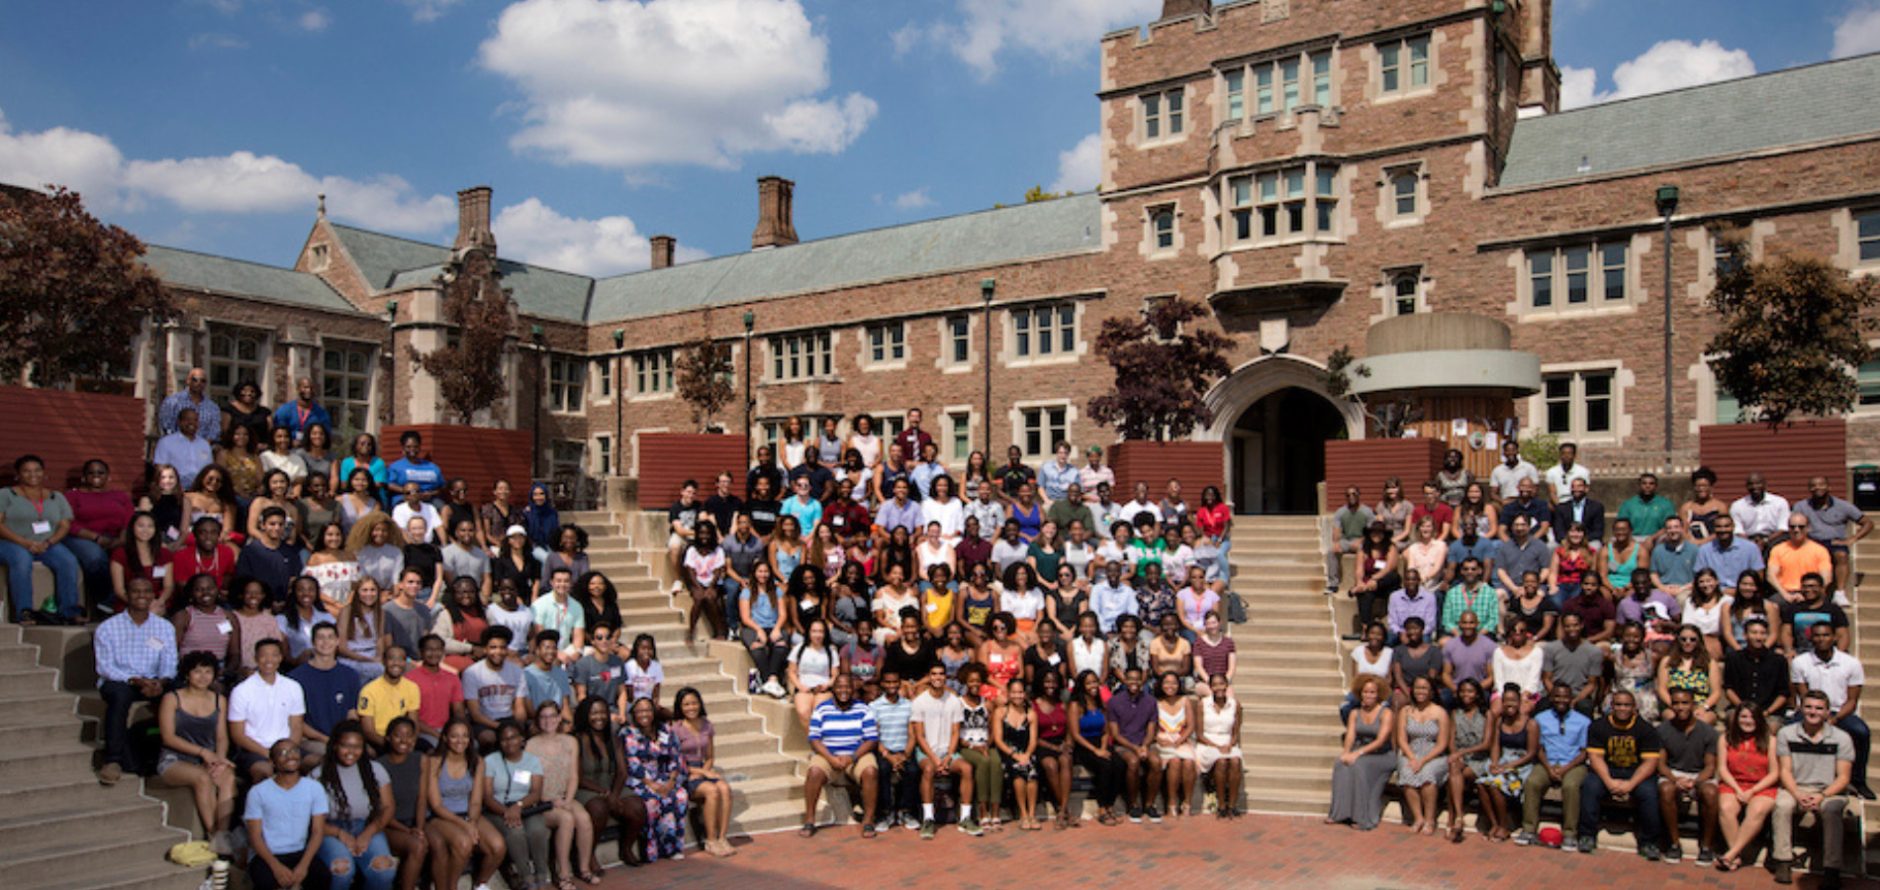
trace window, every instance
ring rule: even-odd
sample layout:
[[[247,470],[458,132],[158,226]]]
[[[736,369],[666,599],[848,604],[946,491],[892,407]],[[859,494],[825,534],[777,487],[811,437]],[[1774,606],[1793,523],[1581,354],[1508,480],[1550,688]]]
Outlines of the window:
[[[1859,366],[1857,376],[1858,386],[1857,407],[1862,408],[1880,407],[1880,360],[1866,362]]]
[[[261,383],[267,353],[267,334],[259,330],[219,325],[209,327],[208,395],[217,401],[226,401],[237,383],[245,380]]]
[[[580,411],[584,405],[583,395],[588,366],[586,359],[577,357],[552,355],[548,359],[550,411],[566,413]]]
[[[1256,114],[1263,115],[1274,113],[1275,108],[1273,88],[1274,68],[1270,65],[1266,65],[1255,68],[1256,84]]]
[[[1148,209],[1154,250],[1172,250],[1175,246],[1175,205],[1162,205]]]
[[[1021,410],[1023,447],[1027,456],[1037,458],[1049,454],[1055,443],[1069,440],[1067,417],[1068,409],[1062,406],[1028,408]]]
[[[314,272],[325,271],[328,267],[328,246],[324,244],[312,245],[310,253],[309,266],[310,270]]]
[[[1182,325],[1178,322],[1170,324],[1166,323],[1151,326],[1151,339],[1157,342],[1172,342],[1180,336]],[[1173,296],[1153,296],[1145,298],[1141,312],[1145,320],[1149,320],[1157,308],[1165,304]]]
[[[595,362],[595,367],[598,372],[598,399],[604,400],[611,399],[613,392],[613,378],[617,359],[609,358]]]
[[[832,339],[829,331],[814,331],[804,333],[771,337],[770,344],[772,363],[772,380],[786,381],[833,376]]]
[[[1732,274],[1738,270],[1738,259],[1732,255],[1726,240],[1726,233],[1713,231],[1712,236],[1713,267],[1715,275],[1720,278]]]
[[[1429,82],[1429,53],[1430,39],[1427,35],[1379,44],[1381,91],[1389,95],[1427,86]]]
[[[1323,108],[1329,108],[1332,104],[1331,55],[1329,51],[1310,54],[1313,76],[1313,103]]]
[[[1141,97],[1144,126],[1144,140],[1150,140],[1181,135],[1184,126],[1183,91],[1180,87],[1168,91],[1146,94]]]
[[[905,326],[901,321],[867,326],[868,350],[868,359],[870,363],[885,363],[902,361],[906,357],[905,340]]]
[[[1021,358],[1074,353],[1076,337],[1075,324],[1075,306],[1069,303],[1058,303],[1011,310],[1015,340],[1015,355]]]
[[[633,355],[634,377],[634,392],[637,396],[672,392],[674,388],[674,358],[672,349],[662,349]]]
[[[1419,176],[1416,170],[1404,170],[1390,176],[1390,182],[1393,204],[1393,216],[1399,219],[1417,215]]]
[[[334,441],[345,441],[368,429],[372,359],[374,347],[369,344],[327,340],[322,343],[320,383],[321,400],[328,410],[336,429],[329,431],[335,434]]]
[[[1230,208],[1228,241],[1240,243],[1276,240],[1293,236],[1335,232],[1337,216],[1337,166],[1316,162],[1287,169],[1229,177],[1224,203]]]
[[[1856,220],[1859,263],[1864,263],[1880,262],[1880,211],[1871,211],[1857,215]]]
[[[1332,56],[1329,50],[1298,54],[1255,63],[1251,67],[1255,85],[1254,114],[1261,115],[1290,111],[1308,103],[1328,108],[1332,103]],[[1228,91],[1228,120],[1238,120],[1244,112],[1243,86],[1245,82],[1245,69],[1233,69],[1225,73]],[[1307,73],[1310,78],[1309,82],[1302,79]]]
[[[1235,69],[1225,72],[1226,92],[1226,101],[1227,105],[1224,119],[1228,121],[1240,121],[1245,115],[1245,98],[1244,94],[1245,76],[1245,69]]]
[[[1589,436],[1608,435],[1614,431],[1614,370],[1604,369],[1543,375],[1546,432],[1559,435]]]
[[[586,449],[584,443],[577,441],[558,440],[552,444],[550,459],[550,473],[552,478],[559,480],[584,475]]]
[[[1393,278],[1393,299],[1392,308],[1395,315],[1411,315],[1417,313],[1418,307],[1419,273],[1413,270],[1400,273]]]
[[[1556,308],[1556,297],[1565,299],[1557,308],[1572,309],[1624,301],[1628,294],[1627,281],[1628,245],[1622,241],[1617,243],[1568,245],[1557,248],[1531,251],[1527,254],[1529,286],[1529,309]]]
[[[598,472],[602,476],[613,475],[613,457],[612,440],[610,436],[603,435],[596,438],[596,452]]]
[[[956,315],[946,318],[947,359],[954,364],[965,364],[970,361],[971,327],[970,317],[964,315]]]
[[[965,411],[957,411],[947,414],[951,448],[948,456],[950,460],[964,462],[971,454],[971,414]]]
[[[1721,424],[1743,423],[1745,419],[1742,415],[1743,407],[1735,395],[1718,384],[1715,388],[1715,422]]]
[[[1298,59],[1294,58],[1278,62],[1281,83],[1282,109],[1289,111],[1297,107],[1300,103],[1300,90],[1299,77],[1300,65]]]

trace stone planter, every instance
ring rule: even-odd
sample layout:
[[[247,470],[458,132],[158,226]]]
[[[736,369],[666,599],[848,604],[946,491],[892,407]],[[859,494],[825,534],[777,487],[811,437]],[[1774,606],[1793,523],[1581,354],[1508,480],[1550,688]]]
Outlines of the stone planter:
[[[488,503],[496,480],[507,480],[512,488],[511,505],[519,508],[527,503],[530,484],[533,479],[533,434],[529,431],[433,423],[386,426],[379,432],[380,456],[388,465],[403,456],[398,439],[405,431],[416,431],[424,437],[421,452],[438,464],[447,479],[462,478],[468,483],[471,503],[478,504]]]
[[[1730,502],[1743,495],[1746,477],[1752,472],[1764,473],[1768,489],[1792,502],[1808,497],[1807,482],[1813,475],[1826,476],[1834,495],[1851,500],[1848,482],[1847,425],[1843,418],[1800,421],[1772,428],[1760,423],[1706,425],[1699,429],[1699,462],[1717,474],[1716,496]]]
[[[660,432],[639,434],[636,439],[638,478],[637,499],[640,510],[663,510],[676,500],[685,479],[697,481],[701,498],[711,495],[717,473],[728,471],[734,475],[734,492],[742,497],[744,476],[749,466],[747,436],[730,434]]]
[[[1120,503],[1132,500],[1135,482],[1147,483],[1152,500],[1160,500],[1165,493],[1170,478],[1180,480],[1184,500],[1198,505],[1203,488],[1210,485],[1220,487],[1226,499],[1224,476],[1224,452],[1222,443],[1215,441],[1176,441],[1124,440],[1108,448],[1109,463],[1118,479],[1112,498]]]
[[[1349,486],[1356,485],[1361,491],[1363,504],[1374,504],[1381,500],[1384,480],[1394,476],[1401,480],[1406,498],[1416,499],[1422,482],[1434,477],[1441,466],[1446,443],[1433,437],[1386,439],[1336,440],[1325,443],[1325,507],[1332,510],[1344,503],[1344,491]]]

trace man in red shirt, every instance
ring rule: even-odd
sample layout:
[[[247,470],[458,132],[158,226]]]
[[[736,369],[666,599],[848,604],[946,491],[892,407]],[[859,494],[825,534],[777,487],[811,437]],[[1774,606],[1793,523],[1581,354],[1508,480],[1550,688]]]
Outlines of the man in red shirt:
[[[464,698],[459,677],[441,666],[445,648],[443,639],[435,634],[425,634],[419,642],[421,664],[408,670],[405,677],[419,687],[420,703],[417,715],[420,731],[420,748],[428,752],[436,744],[443,727],[451,718],[464,716]]]
[[[1452,529],[1453,511],[1449,505],[1440,499],[1440,489],[1436,481],[1431,480],[1423,483],[1423,501],[1414,508],[1408,527],[1414,530],[1425,516],[1432,518],[1436,528],[1436,541],[1447,541]]]
[[[208,574],[214,577],[218,588],[226,590],[228,580],[235,572],[238,555],[234,547],[219,543],[223,532],[220,517],[206,514],[197,517],[192,526],[192,545],[177,551],[172,558],[171,574],[178,585],[199,574]]]
[[[933,441],[930,435],[920,428],[923,416],[921,408],[911,408],[906,412],[904,429],[894,437],[893,441],[901,446],[901,454],[910,461],[916,459],[924,453],[922,449]]]

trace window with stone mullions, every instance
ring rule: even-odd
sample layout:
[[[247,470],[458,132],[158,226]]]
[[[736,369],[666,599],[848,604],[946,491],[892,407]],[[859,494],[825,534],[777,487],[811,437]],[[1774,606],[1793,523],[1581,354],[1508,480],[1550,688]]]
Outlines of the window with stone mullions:
[[[833,376],[831,336],[826,330],[797,334],[771,337],[772,374],[773,380],[784,381]]]
[[[1061,406],[1024,409],[1022,413],[1023,423],[1024,449],[1027,456],[1040,457],[1049,453],[1055,442],[1068,440],[1067,408]]]
[[[365,431],[368,425],[371,361],[374,348],[368,344],[325,341],[322,346],[319,382],[322,403],[326,406],[337,429],[331,432],[347,434],[343,438]]]
[[[1429,82],[1429,51],[1430,39],[1428,34],[1379,44],[1380,70],[1382,81],[1381,88],[1384,93],[1394,93],[1427,86]]]
[[[1150,209],[1149,213],[1154,241],[1154,250],[1168,250],[1175,247],[1175,209],[1173,205],[1161,205]]]
[[[549,356],[549,398],[551,411],[560,412],[577,412],[583,407],[584,386],[587,373],[587,361],[583,358],[568,356]]]
[[[950,361],[955,364],[964,364],[970,361],[970,319],[962,314],[947,318],[947,335]]]
[[[1864,263],[1880,262],[1880,209],[1859,214],[1856,220],[1858,251],[1859,262]]]
[[[884,363],[900,361],[905,358],[905,331],[904,324],[900,322],[882,324],[869,326],[867,332],[869,340],[869,355],[871,363]]]
[[[969,457],[971,450],[971,420],[969,412],[953,412],[948,414],[951,442],[950,460],[963,461]]]
[[[1613,427],[1613,370],[1589,370],[1545,375],[1543,380],[1546,432],[1563,435],[1595,435],[1612,433]]]
[[[1288,169],[1229,177],[1225,202],[1230,209],[1230,241],[1239,243],[1264,241],[1315,233],[1330,233],[1335,230],[1337,202],[1336,184],[1338,167],[1317,162]]]
[[[1069,304],[1055,304],[1013,310],[1016,355],[1026,357],[1071,353],[1075,351],[1075,307]]]
[[[1329,50],[1287,56],[1252,64],[1254,87],[1254,114],[1258,116],[1290,111],[1307,103],[1327,107],[1332,104],[1332,56]],[[1241,95],[1244,83],[1243,68],[1227,72],[1229,120],[1239,120],[1244,108],[1244,99]],[[1309,73],[1310,83],[1302,82],[1302,73]]]
[[[1183,90],[1179,87],[1168,91],[1146,94],[1141,97],[1144,119],[1144,138],[1150,140],[1182,134],[1184,125],[1184,105]]]
[[[219,401],[227,401],[236,384],[245,380],[260,384],[267,353],[267,334],[260,330],[228,326],[216,325],[210,327],[207,371],[209,376],[207,390],[209,396]]]
[[[1584,307],[1597,303],[1623,302],[1627,297],[1628,246],[1622,241],[1603,244],[1576,244],[1529,252],[1527,256],[1530,295],[1529,306],[1535,309]]]
[[[1406,271],[1395,276],[1393,281],[1394,295],[1394,314],[1399,315],[1411,315],[1416,313],[1418,309],[1418,273],[1414,271]]]
[[[674,388],[674,359],[672,349],[663,349],[635,354],[633,358],[634,370],[634,393],[644,395],[672,392]]]

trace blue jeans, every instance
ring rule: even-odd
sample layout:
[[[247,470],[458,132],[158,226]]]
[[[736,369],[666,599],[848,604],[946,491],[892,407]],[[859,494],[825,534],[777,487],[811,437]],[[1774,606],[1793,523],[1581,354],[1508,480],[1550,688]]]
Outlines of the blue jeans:
[[[16,613],[33,609],[32,575],[34,562],[43,563],[53,571],[55,596],[61,615],[74,618],[83,616],[79,604],[80,565],[73,553],[64,546],[63,542],[53,544],[42,553],[36,554],[13,542],[0,540],[0,563],[6,570],[11,602]]]
[[[92,603],[97,604],[109,603],[113,597],[110,576],[110,562],[109,553],[95,542],[68,535],[60,543],[78,560],[84,584],[83,590],[88,592]]]
[[[1658,780],[1648,779],[1637,786],[1629,795],[1636,812],[1635,840],[1640,844],[1659,844],[1663,835],[1661,811],[1658,796]],[[1580,808],[1579,833],[1581,837],[1598,837],[1602,803],[1608,795],[1605,785],[1596,772],[1589,768],[1586,773],[1579,798]],[[1635,770],[1624,770],[1609,767],[1608,772],[1617,780],[1626,780],[1634,775]]]
[[[1580,595],[1583,589],[1583,585],[1578,583],[1564,583],[1557,585],[1555,594],[1550,597],[1550,601],[1557,611],[1561,610],[1568,601]],[[1513,592],[1518,594],[1518,590]]]
[[[741,627],[741,619],[739,611],[739,597],[742,591],[742,587],[727,577],[720,581],[719,585],[722,603],[726,619],[726,625],[728,632],[732,638],[737,638]]]
[[[322,840],[319,849],[319,860],[332,876],[332,887],[356,886],[368,890],[390,890],[396,877],[397,860],[392,857],[383,831],[374,834],[367,844],[364,853],[356,856],[336,838],[329,836]],[[366,820],[354,819],[341,825],[344,831],[356,835],[367,824]],[[376,858],[387,864],[381,869],[372,868],[372,863]],[[355,884],[353,878],[355,874],[363,878]]]

